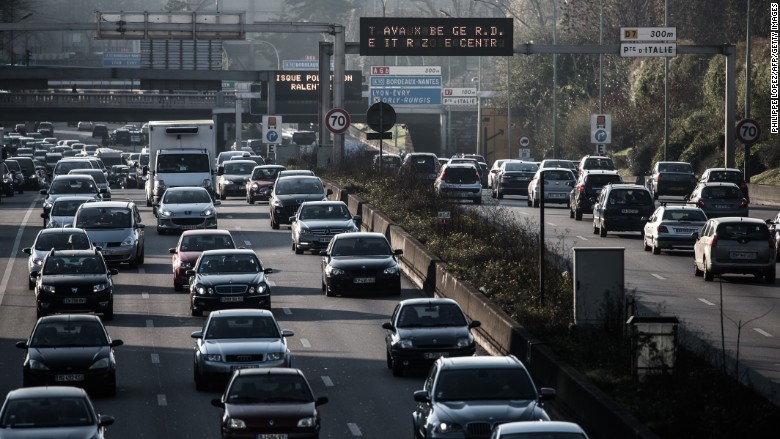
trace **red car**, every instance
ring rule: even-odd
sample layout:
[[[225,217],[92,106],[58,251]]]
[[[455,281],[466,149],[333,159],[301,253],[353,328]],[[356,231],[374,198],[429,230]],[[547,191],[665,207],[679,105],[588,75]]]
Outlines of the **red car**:
[[[280,171],[286,170],[286,167],[279,165],[263,165],[254,167],[251,177],[246,184],[246,200],[248,204],[253,204],[257,201],[268,201],[275,181]]]
[[[189,283],[189,279],[185,272],[191,269],[203,251],[217,249],[233,249],[237,248],[229,231],[220,229],[198,229],[196,230],[188,230],[183,232],[176,247],[168,250],[172,255],[173,284],[175,291],[183,291]]]

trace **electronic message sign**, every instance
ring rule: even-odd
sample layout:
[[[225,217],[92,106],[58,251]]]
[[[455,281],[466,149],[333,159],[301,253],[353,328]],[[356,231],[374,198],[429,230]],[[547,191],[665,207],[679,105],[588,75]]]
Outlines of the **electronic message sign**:
[[[307,71],[303,70],[297,71],[284,70],[275,72],[276,83],[275,88],[277,100],[308,100],[317,101],[319,98],[319,73],[315,71]],[[358,100],[362,99],[362,72],[358,70],[345,71],[345,100]]]
[[[513,56],[513,18],[437,18],[381,17],[360,17],[360,56],[404,55],[465,56]]]

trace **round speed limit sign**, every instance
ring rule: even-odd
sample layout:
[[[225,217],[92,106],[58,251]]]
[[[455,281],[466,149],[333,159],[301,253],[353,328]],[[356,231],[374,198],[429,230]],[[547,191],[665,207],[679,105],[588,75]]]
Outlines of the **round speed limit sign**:
[[[743,119],[738,123],[736,128],[737,132],[736,134],[739,141],[746,145],[751,145],[757,142],[761,135],[761,130],[757,121],[753,119]]]
[[[325,119],[325,123],[328,130],[335,134],[345,133],[350,125],[350,116],[346,110],[338,108],[334,108],[327,112]]]

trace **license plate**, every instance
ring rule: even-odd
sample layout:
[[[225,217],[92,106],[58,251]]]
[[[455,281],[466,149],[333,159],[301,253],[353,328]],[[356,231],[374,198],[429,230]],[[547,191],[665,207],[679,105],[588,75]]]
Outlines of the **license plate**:
[[[180,229],[185,230],[192,230],[196,228],[196,226],[194,225],[185,225],[180,227],[182,228]]]
[[[548,193],[546,194],[548,198],[563,198],[568,194],[560,193]]]
[[[754,252],[730,252],[730,259],[750,260],[754,260],[757,258],[757,254]]]
[[[56,375],[55,377],[55,381],[60,382],[71,382],[84,381],[84,375],[82,374],[63,374],[61,375]]]
[[[634,214],[639,213],[639,210],[637,209],[623,209],[622,208],[621,213],[628,214]]]
[[[289,435],[285,434],[258,434],[255,439],[287,439]]]
[[[86,302],[86,298],[64,298],[63,301],[64,304],[85,304]]]
[[[242,302],[244,301],[244,297],[242,296],[237,296],[233,297],[221,297],[220,300],[222,302]]]
[[[427,352],[423,354],[424,359],[437,359],[442,357],[446,357],[449,355],[445,352]]]
[[[259,366],[257,365],[238,365],[236,366],[231,366],[231,372],[236,370],[243,369],[250,369],[259,368]]]
[[[697,230],[695,229],[676,228],[675,229],[674,227],[674,231],[677,233],[692,233]]]
[[[321,243],[329,243],[331,241],[331,237],[321,237],[320,240]]]
[[[368,278],[356,278],[354,279],[354,283],[359,284],[364,284],[375,283],[375,278],[371,277],[366,277]]]
[[[721,204],[717,204],[713,206],[718,209],[727,209],[731,207],[728,205]]]

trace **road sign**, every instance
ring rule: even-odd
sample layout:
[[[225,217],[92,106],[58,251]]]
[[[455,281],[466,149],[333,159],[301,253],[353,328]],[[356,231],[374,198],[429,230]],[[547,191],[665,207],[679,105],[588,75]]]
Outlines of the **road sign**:
[[[126,68],[139,68],[141,65],[141,52],[103,52],[103,67]]]
[[[446,96],[442,98],[442,105],[461,106],[477,106],[477,97],[448,97]]]
[[[442,77],[430,75],[425,76],[397,75],[392,76],[370,76],[369,87],[373,88],[392,87],[442,87]]]
[[[591,143],[602,144],[611,143],[611,115],[607,114],[591,114]]]
[[[391,105],[384,102],[378,102],[371,105],[366,114],[366,120],[369,127],[378,132],[387,132],[395,125],[396,119],[396,113],[394,109]]]
[[[530,139],[528,137],[524,136],[518,139],[518,142],[519,146],[523,147],[527,147],[530,143]]]
[[[751,145],[755,143],[760,139],[761,133],[760,126],[756,120],[752,119],[743,119],[738,123],[736,128],[738,141],[746,145]]]
[[[327,129],[335,134],[340,134],[346,132],[350,125],[350,118],[349,114],[346,110],[339,108],[333,108],[325,115],[325,122]]]
[[[621,57],[674,57],[677,53],[677,47],[676,43],[622,43],[621,46],[620,53]]]
[[[282,70],[307,70],[314,71],[319,70],[319,60],[282,60]],[[330,60],[330,70],[334,70],[334,60]]]
[[[262,135],[263,143],[272,144],[280,143],[281,139],[281,136],[280,132],[282,123],[282,116],[274,115],[267,115],[262,117],[263,130]]]
[[[381,101],[393,105],[439,105],[442,103],[441,88],[398,88],[371,88],[369,96],[372,102]]]
[[[371,66],[371,75],[418,75],[418,76],[422,75],[441,76],[441,66]]]
[[[442,92],[444,97],[477,97],[477,88],[443,88]]]
[[[245,99],[262,98],[262,92],[236,92],[234,97],[241,99]]]
[[[622,42],[639,41],[676,41],[677,36],[676,27],[641,27],[637,28],[621,27],[620,33]]]

